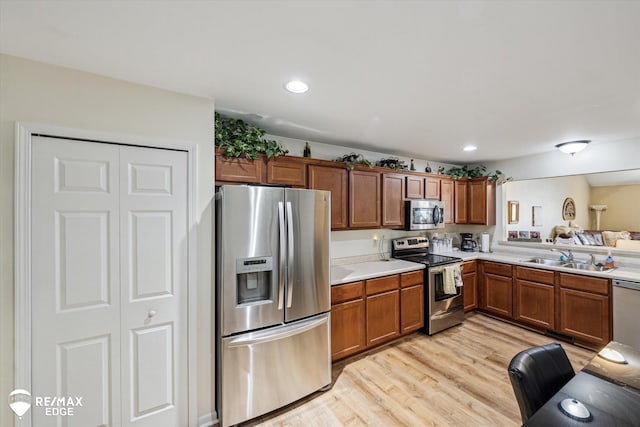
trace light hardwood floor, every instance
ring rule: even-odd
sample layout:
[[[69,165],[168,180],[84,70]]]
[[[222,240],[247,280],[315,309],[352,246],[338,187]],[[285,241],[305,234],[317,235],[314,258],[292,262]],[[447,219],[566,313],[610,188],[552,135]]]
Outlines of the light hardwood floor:
[[[491,318],[481,314],[471,314],[463,324],[430,337],[420,333],[416,333],[380,348],[333,365],[333,383],[330,390],[317,393],[301,401],[243,425],[250,426],[492,426],[521,426],[519,410],[507,374],[507,365],[514,355],[525,348],[550,343],[553,339]],[[561,343],[577,372],[596,354],[591,351],[565,343]]]

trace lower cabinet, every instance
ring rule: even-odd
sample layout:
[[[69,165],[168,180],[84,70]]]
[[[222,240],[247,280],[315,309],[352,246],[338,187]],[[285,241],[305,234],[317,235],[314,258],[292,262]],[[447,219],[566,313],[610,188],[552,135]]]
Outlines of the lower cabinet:
[[[407,334],[416,331],[424,326],[424,270],[401,274],[400,307],[400,334]]]
[[[515,320],[546,329],[555,329],[555,303],[554,272],[547,270],[529,268],[517,266],[516,269],[516,279],[515,284],[516,290],[515,313]]]
[[[373,346],[399,336],[400,332],[399,289],[399,275],[393,275],[374,279],[366,280],[366,338],[368,346]]]
[[[477,260],[464,262],[462,275],[463,281],[463,293],[464,311],[466,312],[478,308],[478,299]]]
[[[513,318],[513,291],[512,266],[508,264],[489,262],[484,262],[483,293],[482,304],[482,308],[488,312],[499,315],[504,317]]]
[[[601,347],[607,344],[612,338],[611,328],[610,293],[610,283],[608,279],[561,273],[559,278],[560,292],[559,296],[560,302],[560,332],[574,337],[577,341]]]
[[[366,348],[365,312],[364,287],[364,281],[357,282],[334,286],[331,289],[332,306],[331,313],[331,348],[332,360],[337,360],[359,352]]]
[[[332,360],[338,360],[391,340],[405,334],[412,333],[424,326],[424,280],[423,270],[420,270],[334,286],[331,289],[332,299],[331,322],[331,346]]]

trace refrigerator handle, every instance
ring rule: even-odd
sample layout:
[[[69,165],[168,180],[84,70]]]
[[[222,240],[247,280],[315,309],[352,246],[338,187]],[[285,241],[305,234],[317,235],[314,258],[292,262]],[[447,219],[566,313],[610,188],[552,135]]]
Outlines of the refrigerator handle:
[[[287,234],[288,238],[287,257],[287,303],[286,307],[290,309],[292,304],[293,282],[294,248],[294,239],[293,218],[292,207],[291,202],[287,202]]]
[[[286,248],[286,237],[285,220],[284,203],[278,201],[279,234],[279,240],[280,254],[279,258],[278,281],[278,310],[282,310],[284,302],[285,272],[286,264],[285,266]]]

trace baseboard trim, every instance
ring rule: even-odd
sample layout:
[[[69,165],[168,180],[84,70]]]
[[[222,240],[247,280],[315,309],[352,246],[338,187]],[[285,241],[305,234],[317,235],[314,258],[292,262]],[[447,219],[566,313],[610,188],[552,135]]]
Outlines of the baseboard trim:
[[[217,414],[214,410],[214,412],[201,415],[198,419],[198,426],[201,427],[209,427],[219,423],[218,416],[217,418]]]

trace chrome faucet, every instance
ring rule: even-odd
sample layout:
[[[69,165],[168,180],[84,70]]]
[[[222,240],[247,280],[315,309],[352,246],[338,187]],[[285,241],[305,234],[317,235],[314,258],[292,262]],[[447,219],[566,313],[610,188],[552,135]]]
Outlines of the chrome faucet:
[[[568,254],[563,251],[560,250],[555,248],[552,248],[551,251],[558,252],[565,256],[566,260],[569,262],[573,262],[574,260],[574,256],[570,249],[568,250]]]
[[[589,254],[589,264],[592,265],[596,265],[595,255],[593,254]]]

